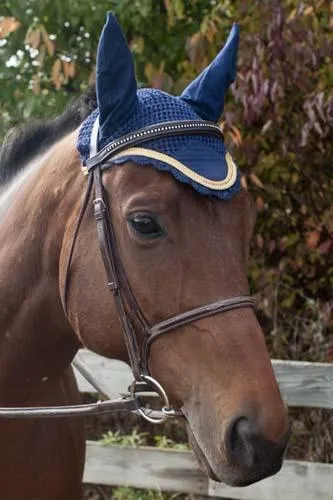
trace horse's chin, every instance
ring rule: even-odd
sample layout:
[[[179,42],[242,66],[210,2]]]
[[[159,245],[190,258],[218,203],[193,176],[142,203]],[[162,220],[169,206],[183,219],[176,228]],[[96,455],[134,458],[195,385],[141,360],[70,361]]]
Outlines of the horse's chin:
[[[189,443],[193,452],[195,458],[201,470],[211,479],[218,482],[222,482],[224,480],[218,477],[215,473],[208,460],[203,452],[194,435],[189,425],[187,423],[187,430]]]

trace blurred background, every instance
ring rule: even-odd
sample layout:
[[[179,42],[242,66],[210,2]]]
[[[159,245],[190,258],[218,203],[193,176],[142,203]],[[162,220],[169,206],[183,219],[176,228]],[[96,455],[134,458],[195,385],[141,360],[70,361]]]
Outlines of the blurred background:
[[[333,2],[329,0],[299,1],[295,0],[110,0],[3,0],[0,7],[0,142],[11,128],[31,119],[53,117],[62,112],[68,102],[82,93],[94,81],[96,48],[106,12],[111,9],[117,16],[130,43],[140,84],[178,93],[211,61],[223,43],[234,20],[241,25],[241,38],[237,80],[228,96],[222,123],[229,148],[241,169],[243,185],[251,192],[257,207],[258,219],[252,244],[249,276],[252,290],[258,300],[258,315],[264,329],[272,358],[333,362],[333,36]],[[292,409],[293,433],[288,457],[333,463],[333,411]],[[165,429],[148,429],[138,420],[105,417],[88,423],[88,433],[98,439],[110,429],[109,440],[135,439],[148,444],[157,443],[163,433],[172,444],[186,441],[183,429],[168,425]],[[144,499],[167,498],[161,494],[91,488],[86,490],[86,498],[137,498]]]

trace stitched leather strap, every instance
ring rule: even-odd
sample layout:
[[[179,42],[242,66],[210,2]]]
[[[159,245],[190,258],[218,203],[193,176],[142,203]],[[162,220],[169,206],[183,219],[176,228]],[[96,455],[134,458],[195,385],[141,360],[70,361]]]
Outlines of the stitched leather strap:
[[[158,138],[164,138],[172,136],[202,134],[206,134],[218,136],[223,141],[223,133],[219,126],[211,122],[200,120],[187,120],[183,121],[171,121],[149,126],[134,132],[128,134],[107,144],[100,152],[90,158],[86,162],[86,167],[88,172],[96,166],[105,163],[107,159],[116,154],[129,147],[133,147]]]
[[[94,198],[95,216],[97,227],[97,231],[100,248],[101,253],[108,281],[108,287],[113,294],[116,307],[128,351],[130,362],[135,378],[139,378],[141,373],[140,366],[140,354],[135,333],[130,318],[125,310],[124,300],[119,277],[119,265],[118,252],[116,246],[113,228],[109,217],[108,202],[105,196],[101,176],[101,170],[99,165],[94,170],[95,200]]]
[[[249,296],[240,296],[220,300],[206,305],[195,308],[170,318],[152,326],[150,331],[150,335],[146,340],[144,347],[144,356],[145,364],[148,364],[150,348],[153,342],[160,336],[172,330],[180,327],[189,323],[192,323],[200,319],[239,308],[245,308],[249,307],[252,308],[255,306],[255,302],[253,298]]]
[[[178,327],[205,317],[232,310],[237,308],[248,307],[254,307],[254,299],[248,296],[240,296],[220,300],[206,305],[197,307],[154,325],[151,329],[151,336],[156,337]]]
[[[104,401],[96,403],[79,405],[58,406],[40,407],[7,407],[0,407],[0,418],[14,418],[18,419],[33,418],[48,418],[71,417],[84,417],[94,415],[99,415],[108,413],[121,411],[136,412],[141,408],[141,403],[139,397],[128,398],[110,401]]]

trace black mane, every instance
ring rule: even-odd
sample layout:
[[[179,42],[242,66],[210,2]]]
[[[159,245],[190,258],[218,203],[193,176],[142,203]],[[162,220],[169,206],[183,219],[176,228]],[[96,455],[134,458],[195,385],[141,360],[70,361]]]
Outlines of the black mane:
[[[48,120],[36,120],[31,123],[12,129],[7,135],[0,149],[0,185],[4,185],[9,181],[30,161],[36,156],[45,151],[64,136],[79,126],[82,122],[97,106],[95,89],[91,87],[81,96],[73,102],[68,105],[62,115],[54,119]]]

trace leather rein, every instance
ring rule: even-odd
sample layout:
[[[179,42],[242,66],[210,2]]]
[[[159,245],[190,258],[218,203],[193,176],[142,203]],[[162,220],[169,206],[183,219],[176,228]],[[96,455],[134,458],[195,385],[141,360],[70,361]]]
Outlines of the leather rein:
[[[150,349],[153,342],[162,335],[170,331],[203,318],[239,308],[254,307],[254,300],[249,296],[241,296],[218,300],[212,303],[194,308],[153,325],[149,321],[140,307],[128,281],[117,247],[107,194],[102,181],[103,171],[112,167],[112,157],[131,146],[135,146],[154,139],[180,135],[205,134],[214,135],[223,140],[223,133],[215,123],[199,121],[184,121],[166,122],[147,127],[113,141],[96,154],[88,159],[82,170],[88,177],[87,188],[78,218],[69,254],[64,283],[63,305],[67,316],[68,295],[71,265],[79,230],[94,188],[94,212],[100,249],[106,273],[108,287],[112,294],[126,344],[134,379],[129,391],[117,400],[108,400],[86,405],[40,407],[0,408],[0,417],[13,418],[84,416],[121,411],[137,413],[152,423],[161,423],[168,417],[183,416],[181,411],[170,406],[168,396],[158,381],[151,376],[148,365]],[[150,410],[143,404],[142,396],[156,394],[164,401],[161,411]],[[108,397],[105,390],[100,390],[99,384],[83,365],[74,359],[73,364],[97,390]],[[142,348],[137,341],[137,331],[143,336]]]

